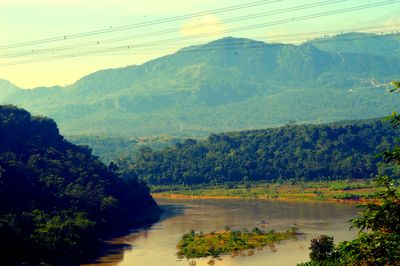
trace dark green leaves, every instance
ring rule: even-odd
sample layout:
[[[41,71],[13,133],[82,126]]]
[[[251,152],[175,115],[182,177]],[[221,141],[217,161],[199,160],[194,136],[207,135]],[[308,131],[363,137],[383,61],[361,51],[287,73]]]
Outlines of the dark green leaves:
[[[134,219],[139,222],[147,209],[156,206],[144,184],[127,175],[123,179],[115,165],[106,166],[86,148],[73,145],[65,140],[59,133],[56,125],[51,119],[40,117],[32,117],[27,111],[10,106],[0,106],[0,248],[4,262],[17,263],[21,260],[57,261],[56,265],[87,256],[98,250],[101,237],[107,233],[105,229],[112,230],[114,226],[125,227]],[[12,251],[25,250],[16,256]]]

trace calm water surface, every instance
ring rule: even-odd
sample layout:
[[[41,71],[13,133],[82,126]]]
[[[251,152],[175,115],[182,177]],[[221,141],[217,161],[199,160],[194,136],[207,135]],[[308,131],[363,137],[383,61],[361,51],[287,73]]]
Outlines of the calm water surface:
[[[176,256],[176,245],[184,233],[192,229],[206,232],[223,230],[225,226],[229,226],[233,229],[260,227],[261,220],[267,221],[266,230],[286,230],[290,225],[297,224],[301,232],[305,234],[304,238],[296,241],[289,240],[276,245],[276,251],[266,250],[256,252],[254,256],[236,257],[224,256],[222,261],[217,261],[215,265],[224,266],[269,266],[277,266],[296,265],[296,263],[307,261],[309,252],[308,248],[310,239],[321,234],[333,235],[336,241],[348,240],[354,237],[355,232],[350,230],[348,220],[356,216],[358,211],[355,206],[351,205],[329,203],[295,202],[256,200],[158,200],[158,202],[165,210],[162,220],[149,228],[136,231],[126,236],[109,241],[116,247],[125,244],[131,247],[123,249],[119,248],[102,257],[93,265],[100,266],[116,265],[121,266],[153,266],[190,265],[187,260],[179,260]],[[196,266],[206,266],[209,259],[196,259]]]

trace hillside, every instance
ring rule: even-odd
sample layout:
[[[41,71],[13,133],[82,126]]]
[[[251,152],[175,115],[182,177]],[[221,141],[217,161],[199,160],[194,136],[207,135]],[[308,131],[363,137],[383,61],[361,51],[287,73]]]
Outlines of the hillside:
[[[0,248],[2,252],[2,264],[30,261],[51,263],[55,261],[55,265],[68,264],[89,257],[101,247],[101,238],[116,229],[121,230],[131,223],[144,223],[150,221],[150,212],[157,210],[156,204],[150,195],[147,186],[130,176],[118,174],[115,167],[104,165],[89,149],[71,144],[60,135],[56,124],[50,119],[43,117],[33,117],[27,111],[11,106],[0,106]]]
[[[359,53],[370,54],[379,56],[383,56],[392,58],[395,57],[400,58],[400,38],[399,34],[392,34],[380,35],[364,33],[344,33],[336,36],[324,38],[318,38],[309,42],[315,46],[319,49],[324,51],[338,53]]]
[[[340,42],[341,35],[308,42],[300,45],[272,44],[247,39],[225,38],[202,45],[187,47],[175,53],[148,62],[141,65],[115,69],[102,70],[84,77],[68,87],[38,88],[31,90],[17,90],[6,95],[2,101],[28,108],[35,113],[47,115],[55,119],[65,135],[142,136],[155,135],[194,136],[206,136],[211,133],[235,130],[264,128],[282,125],[294,120],[300,123],[319,123],[342,120],[381,117],[396,109],[400,100],[385,91],[388,82],[398,78],[400,42],[397,35],[380,35],[358,34],[353,41]],[[374,45],[366,45],[372,39]]]
[[[82,146],[86,146],[92,149],[93,153],[100,158],[103,162],[107,163],[114,162],[123,158],[131,158],[143,147],[150,147],[154,150],[159,150],[164,147],[172,145],[176,143],[182,142],[185,140],[182,138],[172,138],[168,136],[163,136],[147,138],[138,138],[116,137],[92,136],[71,136],[67,139],[75,144]]]
[[[8,96],[14,94],[12,93],[16,93],[21,89],[17,87],[8,81],[0,79],[0,102],[4,101]]]
[[[382,160],[375,155],[392,146],[397,136],[396,132],[385,122],[378,120],[367,120],[365,121],[327,124],[323,125],[291,125],[272,129],[244,132],[237,132],[211,135],[207,140],[198,141],[190,139],[159,151],[153,151],[149,149],[141,149],[139,155],[133,162],[120,162],[124,169],[128,169],[139,178],[145,181],[150,185],[186,185],[209,184],[213,185],[234,183],[263,182],[277,180],[303,180],[307,181],[345,179],[363,179],[376,175],[378,171],[378,163]],[[380,171],[393,171],[393,169],[386,168],[382,165]]]

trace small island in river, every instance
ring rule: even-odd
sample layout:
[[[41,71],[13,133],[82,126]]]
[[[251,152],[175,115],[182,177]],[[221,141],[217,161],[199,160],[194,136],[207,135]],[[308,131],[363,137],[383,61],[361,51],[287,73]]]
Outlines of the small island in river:
[[[283,240],[296,239],[302,234],[297,232],[297,226],[292,226],[284,232],[278,232],[273,230],[267,231],[262,230],[256,227],[250,231],[246,230],[232,230],[228,227],[223,231],[206,233],[200,232],[198,233],[192,230],[188,233],[184,234],[182,238],[177,245],[178,250],[177,255],[180,258],[184,258],[191,259],[196,258],[211,257],[216,258],[221,256],[230,254],[233,255],[241,254],[252,255],[256,249],[261,249],[265,247],[273,247],[273,245]]]

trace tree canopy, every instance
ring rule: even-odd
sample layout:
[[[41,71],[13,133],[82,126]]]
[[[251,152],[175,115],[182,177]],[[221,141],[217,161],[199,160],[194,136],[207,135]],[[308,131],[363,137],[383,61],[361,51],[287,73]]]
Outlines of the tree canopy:
[[[300,179],[309,180],[359,178],[370,178],[378,173],[378,164],[381,160],[375,157],[377,153],[389,147],[395,142],[395,132],[387,122],[377,119],[354,122],[348,122],[318,125],[289,125],[277,128],[262,130],[211,135],[208,139],[202,140],[189,139],[158,151],[142,147],[134,161],[120,161],[121,168],[128,169],[150,185],[166,185],[225,184],[229,182],[253,182],[268,181],[280,179]],[[389,167],[382,165],[379,169],[383,171],[394,171]]]
[[[156,204],[149,194],[149,188],[135,178],[118,174],[115,167],[104,165],[97,157],[92,155],[90,149],[74,145],[68,142],[60,135],[56,124],[50,119],[43,117],[32,117],[28,111],[12,106],[0,106],[0,248],[3,260],[38,259],[80,258],[99,247],[100,239],[110,227],[126,225],[127,221],[144,217],[149,210],[155,208]]]

